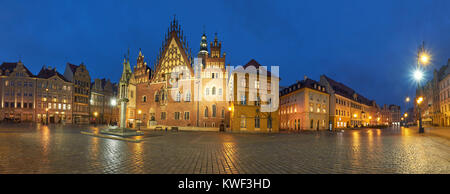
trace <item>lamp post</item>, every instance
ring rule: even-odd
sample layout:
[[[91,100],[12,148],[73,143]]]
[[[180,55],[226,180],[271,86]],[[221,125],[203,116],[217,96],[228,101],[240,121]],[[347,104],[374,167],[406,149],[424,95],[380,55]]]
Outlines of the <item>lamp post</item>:
[[[408,122],[407,119],[408,115],[406,111],[404,114],[405,121],[405,125],[406,127]]]
[[[111,105],[111,111],[110,124],[112,124],[113,111],[115,106],[117,105],[117,102],[115,98],[112,98],[110,103]]]
[[[97,126],[97,118],[98,112],[94,112],[94,118],[95,120],[94,125]]]
[[[417,107],[419,115],[419,133],[424,133],[424,128],[422,126],[422,118],[421,114],[420,105],[423,101],[423,97],[419,97],[416,102],[417,102]]]
[[[138,118],[139,122],[138,121],[139,126],[138,124],[138,129],[140,132],[141,119],[140,120],[141,116],[140,116],[142,112],[141,110],[138,110],[138,116],[139,114]]]
[[[46,108],[46,125],[48,125],[49,118],[48,113],[48,108]]]
[[[420,48],[419,48],[417,56],[417,68],[414,73],[413,75],[415,80],[416,80],[418,85],[418,89],[420,90],[420,82],[423,78],[423,72],[421,69],[421,65],[423,66],[427,65],[430,61],[430,55],[426,52],[424,46],[424,42]],[[424,129],[422,126],[422,117],[420,111],[420,103],[422,103],[423,99],[423,97],[421,96],[417,98],[417,106],[419,114],[419,133],[424,133]]]

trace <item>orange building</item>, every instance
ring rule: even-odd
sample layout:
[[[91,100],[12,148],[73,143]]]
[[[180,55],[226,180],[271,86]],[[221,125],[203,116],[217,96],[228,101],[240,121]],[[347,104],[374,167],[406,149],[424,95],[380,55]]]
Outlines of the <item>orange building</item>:
[[[290,131],[309,130],[324,130],[329,129],[329,95],[326,90],[325,86],[314,80],[310,79],[305,76],[304,80],[298,82],[280,91],[280,123],[281,129],[292,130]]]
[[[130,85],[136,87],[136,92],[135,109],[128,111],[133,111],[133,114],[127,114],[127,120],[130,122],[136,121],[134,126],[153,128],[157,127],[166,128],[176,127],[180,129],[188,128],[193,129],[218,131],[219,127],[226,128],[228,121],[227,101],[225,100],[226,94],[226,81],[228,77],[225,66],[225,53],[221,53],[221,44],[216,37],[210,44],[210,51],[208,51],[207,44],[207,38],[204,33],[201,39],[201,47],[196,59],[194,60],[188,44],[176,19],[174,19],[171,23],[159,53],[154,63],[153,70],[144,61],[144,55],[139,50],[139,56],[132,76],[130,80]],[[132,90],[129,95],[134,95]]]

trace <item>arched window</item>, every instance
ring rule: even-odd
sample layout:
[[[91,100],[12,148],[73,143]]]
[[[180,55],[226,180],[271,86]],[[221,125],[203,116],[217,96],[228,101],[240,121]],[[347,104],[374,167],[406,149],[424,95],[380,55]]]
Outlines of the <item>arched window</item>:
[[[313,129],[314,122],[313,119],[311,119],[310,126],[311,129]]]
[[[159,102],[159,93],[157,92],[155,92],[154,102],[155,100],[155,102]]]
[[[180,102],[181,100],[181,94],[179,91],[176,96],[176,102]]]
[[[205,107],[204,117],[208,117],[208,107]]]
[[[166,94],[167,93],[163,90],[162,92],[161,90],[161,101],[165,101],[167,97]]]
[[[190,96],[190,92],[189,90],[186,94],[185,99],[186,102],[190,102],[191,94]]]
[[[223,119],[225,115],[224,116],[225,112],[225,111],[222,107],[221,116]]]
[[[211,91],[212,95],[214,95],[216,94],[216,88],[214,86],[212,89],[212,93]]]
[[[216,105],[212,105],[212,117],[216,117]]]
[[[145,95],[143,96],[142,97],[142,102],[146,102],[147,99]]]
[[[206,88],[205,93],[206,96],[209,95],[209,88]]]

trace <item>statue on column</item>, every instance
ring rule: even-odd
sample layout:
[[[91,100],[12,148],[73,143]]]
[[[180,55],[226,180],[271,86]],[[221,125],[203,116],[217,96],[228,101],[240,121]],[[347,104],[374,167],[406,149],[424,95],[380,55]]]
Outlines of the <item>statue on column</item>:
[[[128,51],[128,56],[125,55],[123,65],[123,70],[122,75],[119,81],[119,92],[120,114],[120,124],[118,128],[116,129],[111,129],[101,130],[101,134],[102,133],[121,136],[134,136],[143,135],[143,132],[134,130],[132,129],[128,129],[126,126],[126,121],[127,103],[129,102],[128,95],[128,90],[132,73],[130,64],[129,59],[129,53]]]

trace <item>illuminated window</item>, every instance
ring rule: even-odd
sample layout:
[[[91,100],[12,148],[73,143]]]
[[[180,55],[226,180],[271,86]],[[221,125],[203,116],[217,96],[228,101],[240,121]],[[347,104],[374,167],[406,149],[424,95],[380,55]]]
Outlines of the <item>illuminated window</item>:
[[[189,120],[190,118],[190,112],[184,112],[184,118],[185,120]]]
[[[240,127],[242,128],[246,128],[246,119],[245,115],[241,115]]]
[[[176,102],[180,102],[181,100],[181,94],[179,91],[176,96]]]
[[[190,100],[191,96],[189,90],[186,94],[185,99],[186,102],[190,102]]]

